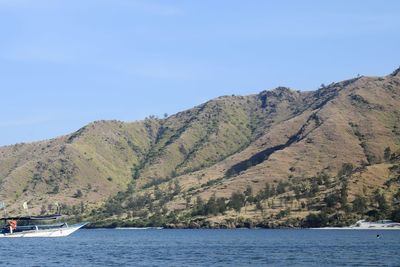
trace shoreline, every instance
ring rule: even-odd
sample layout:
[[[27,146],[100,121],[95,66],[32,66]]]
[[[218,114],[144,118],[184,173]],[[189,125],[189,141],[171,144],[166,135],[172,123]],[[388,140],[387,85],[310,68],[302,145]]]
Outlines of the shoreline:
[[[356,231],[363,230],[400,230],[400,227],[374,227],[370,228],[362,227],[276,227],[272,228],[266,227],[236,227],[232,228],[214,227],[195,227],[197,228],[189,227],[167,227],[169,226],[163,227],[116,227],[98,226],[100,227],[94,226],[88,226],[83,229],[102,229],[125,230],[196,230],[194,229],[201,230],[358,230]]]
[[[378,231],[384,230],[385,231],[400,231],[400,228],[361,228],[341,227],[311,228],[175,228],[153,227],[118,227],[114,228],[100,227],[90,227],[82,229],[89,230],[121,230],[126,231],[130,230],[134,231],[136,230],[140,231],[149,230],[323,230],[328,231],[332,230],[349,231]]]

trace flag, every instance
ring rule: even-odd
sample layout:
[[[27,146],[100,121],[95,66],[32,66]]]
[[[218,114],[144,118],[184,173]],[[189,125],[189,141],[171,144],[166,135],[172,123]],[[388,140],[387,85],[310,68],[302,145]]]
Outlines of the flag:
[[[28,209],[28,205],[27,202],[25,202],[23,203],[23,207],[26,211]]]

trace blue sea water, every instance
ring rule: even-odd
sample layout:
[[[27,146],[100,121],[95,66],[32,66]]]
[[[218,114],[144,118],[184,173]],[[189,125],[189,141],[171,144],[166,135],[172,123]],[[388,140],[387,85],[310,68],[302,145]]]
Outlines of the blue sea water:
[[[231,230],[111,230],[100,229],[93,230],[82,229],[66,238],[34,238],[0,239],[0,265],[25,266],[400,266],[400,231],[352,230],[265,230],[261,229],[251,230],[247,229]]]

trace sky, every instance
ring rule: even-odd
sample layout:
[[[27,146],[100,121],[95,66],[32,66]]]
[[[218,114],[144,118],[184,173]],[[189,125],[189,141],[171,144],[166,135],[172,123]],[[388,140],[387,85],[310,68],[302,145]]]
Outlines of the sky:
[[[47,139],[73,132],[91,121],[106,119],[129,121],[139,120],[151,115],[173,114],[222,95],[247,95],[284,85],[297,90],[315,90],[323,83],[327,84],[361,75],[381,76],[389,74],[400,65],[400,1],[339,0],[323,1],[282,1],[254,0],[250,1],[220,0],[184,1],[120,0],[0,0],[0,145]]]

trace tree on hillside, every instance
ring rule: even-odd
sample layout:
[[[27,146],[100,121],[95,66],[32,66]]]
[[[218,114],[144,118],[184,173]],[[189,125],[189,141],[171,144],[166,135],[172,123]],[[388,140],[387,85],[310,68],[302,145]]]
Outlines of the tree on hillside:
[[[264,192],[267,194],[271,193],[270,192],[270,188],[271,190],[270,185],[269,183],[266,183],[264,188]]]
[[[249,185],[248,184],[244,193],[246,197],[254,196],[253,195],[253,190],[251,186]]]
[[[318,174],[318,176],[322,181],[323,185],[324,184],[326,188],[329,188],[331,184],[332,180],[330,176],[324,172],[322,172]]]
[[[245,197],[246,204],[247,203],[253,203],[255,199],[253,195],[253,190],[251,186],[249,185],[248,184],[244,193]]]
[[[277,195],[276,194],[276,188],[273,184],[270,189],[269,196],[270,197]]]
[[[226,206],[226,199],[222,197],[218,197],[220,198],[217,198],[216,203],[217,209],[219,213],[223,213],[225,212],[227,207]]]
[[[385,161],[389,161],[391,157],[391,151],[390,147],[386,147],[384,151],[384,159]]]
[[[286,192],[286,183],[282,182],[284,181],[279,181],[279,182],[276,188],[276,193],[279,194],[277,195],[282,194]]]
[[[283,209],[285,210],[281,210],[276,216],[277,219],[281,219],[286,217],[290,215],[290,209]]]
[[[173,192],[174,195],[178,195],[181,191],[181,187],[178,180],[176,179],[175,178]]]
[[[309,193],[309,197],[313,197],[314,196],[319,192],[319,188],[318,179],[317,180],[314,176],[311,181],[311,187]]]
[[[201,196],[197,196],[196,200],[195,205],[192,212],[192,216],[200,215],[204,215],[204,204],[205,206],[203,199],[202,200]]]
[[[168,183],[168,192],[172,192],[173,190],[173,182],[171,179]]]
[[[294,185],[293,184],[292,189],[294,192],[295,197],[298,201],[301,198],[302,194],[302,189],[300,185]]]
[[[354,167],[352,163],[343,163],[341,168],[339,172],[338,173],[338,177],[340,178],[344,176],[350,176],[352,173],[354,169]]]
[[[395,221],[396,222],[400,222],[400,207],[396,208],[398,209],[393,210],[392,214],[391,215],[391,220]]]
[[[204,208],[204,214],[210,214],[217,215],[218,213],[216,201],[216,197],[215,192],[209,199],[207,203]]]
[[[342,208],[345,208],[347,206],[348,190],[347,184],[344,184],[341,189],[340,192],[340,203]]]
[[[257,201],[256,206],[256,210],[260,210],[263,215],[264,208],[261,201]]]
[[[327,225],[329,221],[328,215],[326,213],[322,212],[318,214],[312,213],[308,214],[304,220],[303,225],[303,226],[308,227],[323,227]]]
[[[45,205],[43,205],[42,204],[40,213],[41,215],[46,214],[47,210]]]
[[[383,215],[386,215],[389,211],[390,207],[389,204],[388,204],[384,194],[378,189],[374,191],[373,198],[373,199],[379,210]]]
[[[236,212],[240,212],[241,208],[244,206],[245,202],[245,196],[241,193],[237,191],[238,192],[233,192],[230,199],[229,203],[229,207],[234,209]]]
[[[264,189],[261,193],[262,193],[262,199],[266,199],[270,197],[271,195],[271,187],[269,183],[266,183]]]
[[[189,196],[188,195],[185,199],[186,207],[187,210],[190,206],[191,201],[191,197]]]
[[[360,195],[356,195],[355,198],[352,203],[353,205],[352,209],[353,211],[354,212],[362,214],[367,210],[367,199],[364,197]]]
[[[81,190],[79,189],[78,188],[75,194],[74,193],[74,198],[79,198],[83,196],[83,194]]]
[[[154,190],[154,196],[156,200],[160,200],[162,198],[163,194],[163,193],[160,189],[158,185],[155,185]]]
[[[332,193],[334,194],[330,194],[325,197],[324,200],[325,203],[328,208],[332,208],[336,206],[340,201],[340,196],[336,193]]]
[[[226,211],[226,206],[225,199],[223,198],[217,198],[215,194],[213,194],[205,204],[204,202],[200,196],[198,196],[196,201],[195,206],[192,212],[192,216],[201,215],[210,215],[208,214],[217,215],[218,213],[222,213]]]
[[[60,190],[58,189],[60,189],[59,186],[60,185],[55,185],[52,191],[50,192],[53,194],[58,194]]]

